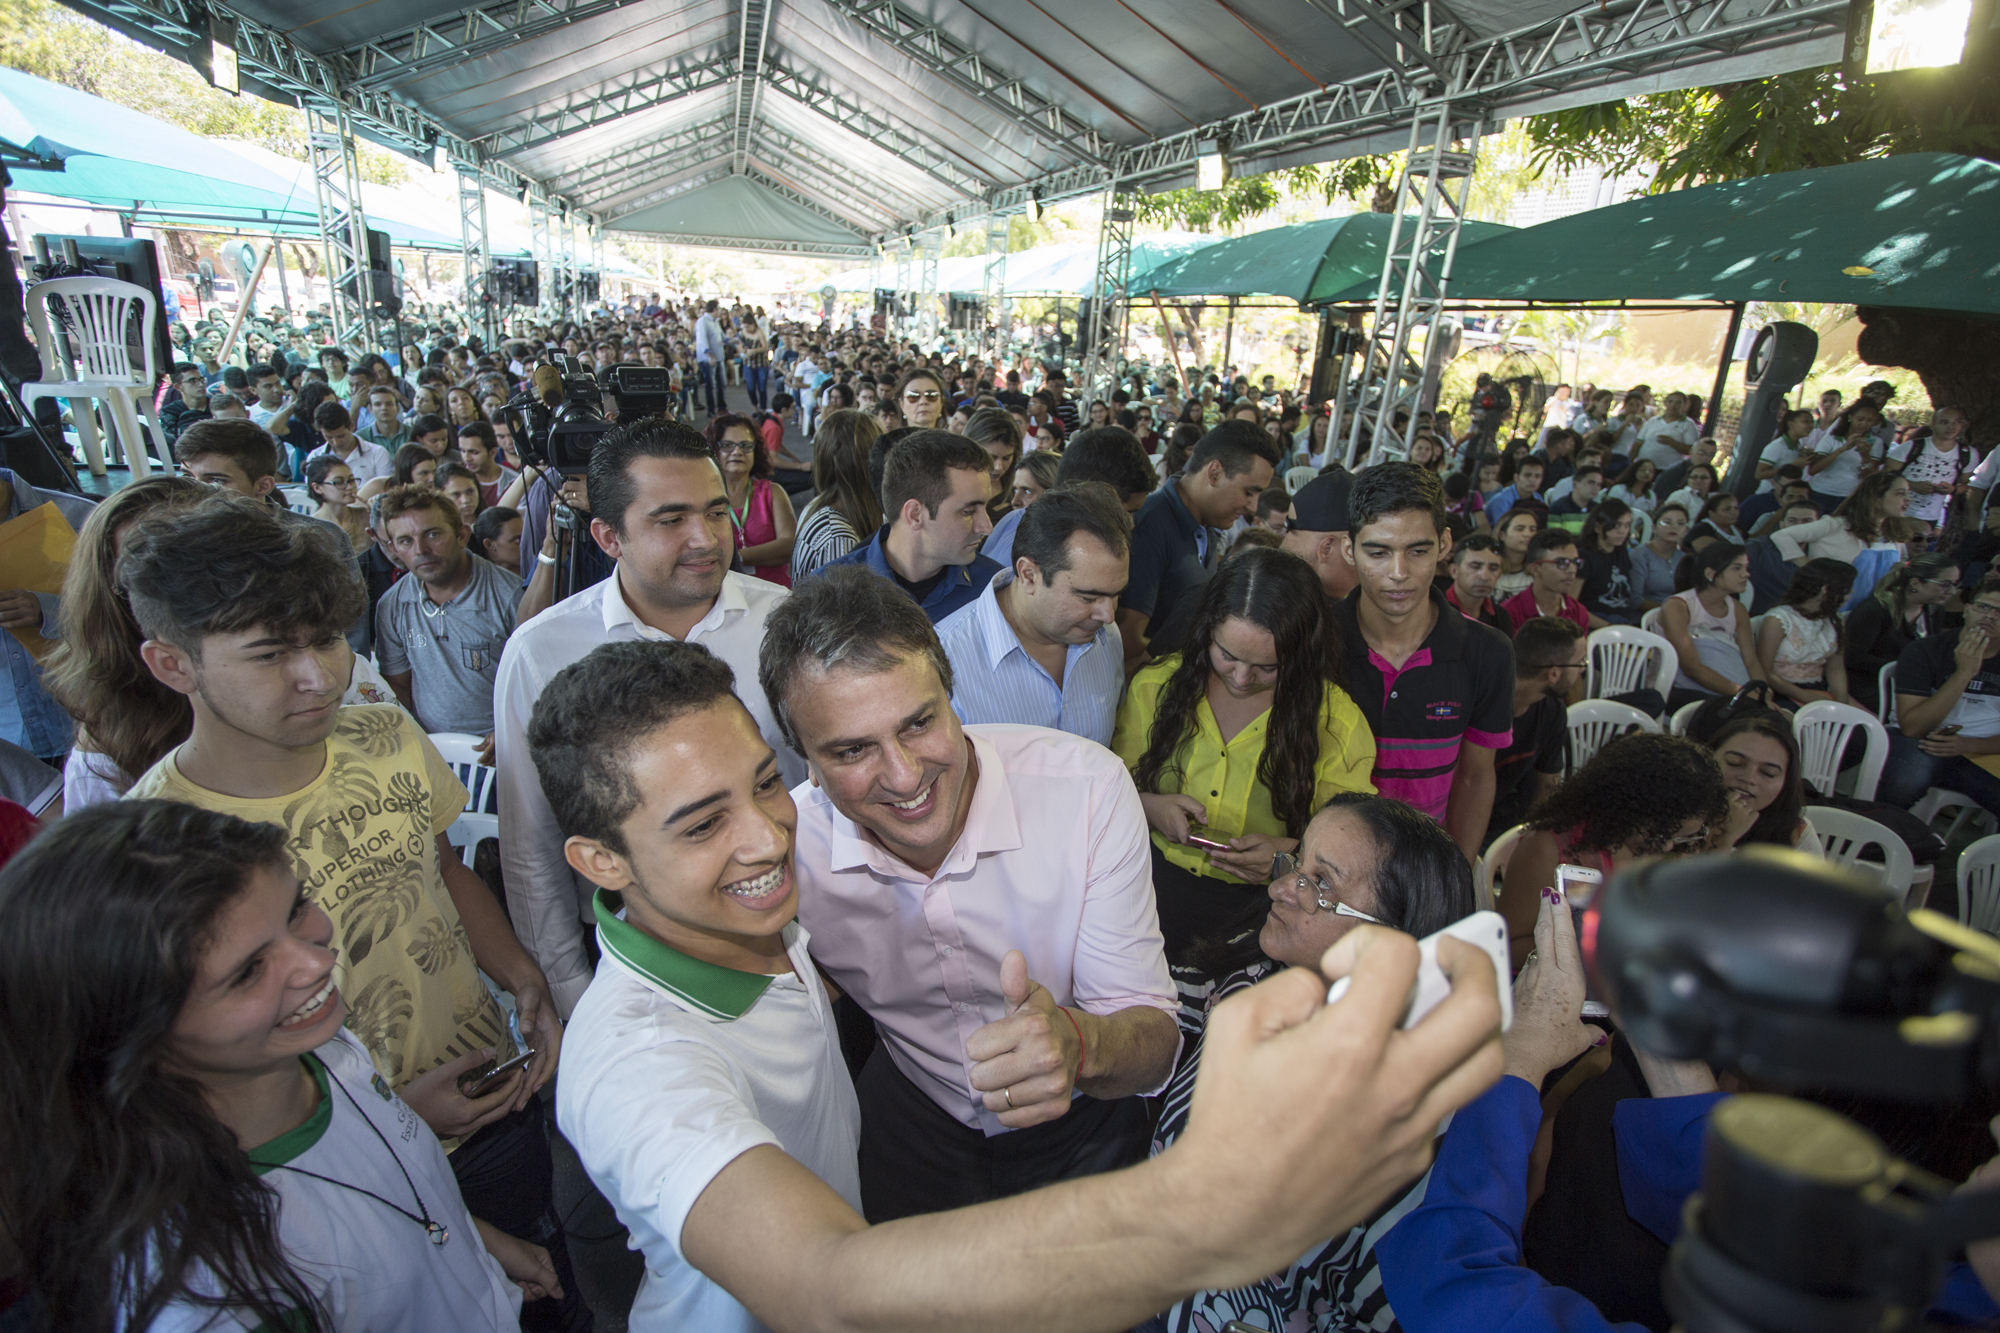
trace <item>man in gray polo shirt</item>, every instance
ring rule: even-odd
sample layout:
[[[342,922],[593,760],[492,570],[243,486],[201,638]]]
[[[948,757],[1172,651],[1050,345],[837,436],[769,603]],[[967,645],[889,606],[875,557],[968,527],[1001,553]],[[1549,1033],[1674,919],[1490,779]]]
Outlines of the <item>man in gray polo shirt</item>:
[[[390,489],[380,497],[381,527],[396,557],[410,572],[382,595],[376,607],[377,652],[383,677],[428,733],[466,732],[489,739],[493,730],[493,689],[502,648],[516,626],[517,580],[467,549],[467,529],[455,504],[440,491],[413,483]]]

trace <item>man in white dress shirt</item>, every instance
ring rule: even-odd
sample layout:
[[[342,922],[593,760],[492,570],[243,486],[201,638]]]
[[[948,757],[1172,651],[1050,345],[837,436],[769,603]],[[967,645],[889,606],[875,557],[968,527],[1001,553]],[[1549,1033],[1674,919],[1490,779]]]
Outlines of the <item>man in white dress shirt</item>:
[[[564,834],[568,863],[607,890],[596,899],[602,958],[564,1044],[557,1120],[646,1260],[629,1324],[636,1333],[757,1333],[829,1328],[930,1329],[940,1325],[1063,1333],[1130,1327],[1196,1290],[1240,1287],[1361,1221],[1424,1169],[1439,1120],[1489,1085],[1502,1069],[1495,977],[1481,952],[1452,940],[1439,949],[1454,992],[1414,1030],[1396,1030],[1417,970],[1413,939],[1359,925],[1314,968],[1295,968],[1220,1004],[1210,1022],[1188,1132],[1162,1153],[1130,1168],[959,1211],[870,1228],[855,1211],[857,1108],[830,1012],[835,993],[806,950],[818,942],[795,919],[794,805],[756,722],[732,695],[730,671],[702,648],[673,641],[608,643],[556,675],[535,708],[528,744]],[[1328,977],[1349,975],[1352,986],[1336,1005],[1324,1003]],[[1040,992],[1025,1003],[1068,1030]],[[849,575],[894,598],[878,579]]]
[[[500,847],[513,926],[548,975],[559,1013],[567,1017],[591,979],[586,937],[591,885],[577,878],[564,860],[563,839],[528,758],[524,735],[536,698],[554,674],[604,642],[638,639],[698,642],[733,667],[745,682],[753,679],[766,616],[787,594],[779,585],[728,571],[733,542],[726,490],[707,442],[691,427],[661,418],[644,418],[607,434],[592,455],[587,488],[593,512],[590,535],[616,564],[613,576],[547,609],[515,630],[502,655],[495,684],[494,716],[500,807]],[[767,738],[776,741],[780,733],[760,693],[750,685],[743,698]],[[804,764],[780,750],[788,782],[803,776]]]
[[[964,1206],[1127,1165],[1144,1158],[1151,1130],[1139,1097],[1160,1089],[1179,1047],[1175,1000],[1153,898],[1148,833],[1136,789],[1122,763],[1106,748],[1063,732],[1018,724],[961,727],[950,706],[953,670],[926,616],[895,588],[865,571],[834,569],[806,582],[771,617],[761,655],[761,682],[794,746],[808,758],[812,785],[796,788],[800,919],[814,937],[813,959],[874,1021],[882,1037],[859,1078],[863,1214],[875,1222]]]
[[[708,414],[713,416],[725,410],[724,339],[715,313],[719,303],[711,298],[706,302],[703,313],[695,322],[695,353]]]

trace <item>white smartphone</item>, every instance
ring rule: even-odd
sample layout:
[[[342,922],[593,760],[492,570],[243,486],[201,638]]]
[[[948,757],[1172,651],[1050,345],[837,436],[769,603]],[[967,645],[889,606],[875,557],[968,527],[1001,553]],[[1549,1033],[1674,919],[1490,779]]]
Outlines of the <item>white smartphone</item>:
[[[1485,950],[1492,960],[1504,1031],[1511,1027],[1512,1009],[1507,924],[1497,912],[1483,911],[1471,914],[1419,942],[1420,966],[1400,1028],[1411,1028],[1449,994],[1450,986],[1437,961],[1437,941],[1447,935]],[[1336,1003],[1349,989],[1350,978],[1344,977],[1333,982],[1328,993],[1328,1004]]]
[[[1580,950],[1584,912],[1592,903],[1603,885],[1604,874],[1593,868],[1564,864],[1557,867],[1556,889],[1571,909],[1573,923],[1577,931]],[[1609,1017],[1609,1008],[1596,998],[1586,998],[1580,1013],[1586,1017]]]

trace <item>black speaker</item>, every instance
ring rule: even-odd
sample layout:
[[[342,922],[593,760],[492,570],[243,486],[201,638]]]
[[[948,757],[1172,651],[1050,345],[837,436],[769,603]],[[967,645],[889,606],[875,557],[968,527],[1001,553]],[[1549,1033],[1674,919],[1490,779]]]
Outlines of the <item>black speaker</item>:
[[[1740,497],[1748,496],[1756,487],[1756,463],[1763,449],[1779,432],[1778,402],[1802,384],[1812,368],[1818,349],[1818,335],[1808,326],[1783,320],[1766,326],[1757,334],[1745,362],[1746,401],[1737,431],[1726,487]]]
[[[342,284],[343,290],[350,298],[364,301],[372,315],[383,318],[393,318],[401,312],[403,301],[400,281],[392,272],[370,268],[357,276],[351,276]]]
[[[1361,342],[1360,334],[1346,325],[1342,316],[1329,307],[1321,310],[1307,401],[1317,407],[1344,390],[1347,363]]]
[[[504,258],[491,261],[488,272],[489,292],[494,302],[501,306],[534,306],[539,304],[539,274],[536,260]]]

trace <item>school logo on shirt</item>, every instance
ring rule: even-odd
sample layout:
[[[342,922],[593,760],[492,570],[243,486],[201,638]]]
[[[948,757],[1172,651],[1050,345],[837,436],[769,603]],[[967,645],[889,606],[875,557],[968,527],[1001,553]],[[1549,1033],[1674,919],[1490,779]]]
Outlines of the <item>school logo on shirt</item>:
[[[370,1085],[382,1100],[387,1101],[392,1099],[393,1093],[390,1087],[378,1071],[371,1074]]]
[[[1463,716],[1463,705],[1458,701],[1435,701],[1425,706],[1425,720],[1432,722],[1453,722],[1461,720]]]

